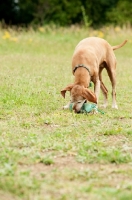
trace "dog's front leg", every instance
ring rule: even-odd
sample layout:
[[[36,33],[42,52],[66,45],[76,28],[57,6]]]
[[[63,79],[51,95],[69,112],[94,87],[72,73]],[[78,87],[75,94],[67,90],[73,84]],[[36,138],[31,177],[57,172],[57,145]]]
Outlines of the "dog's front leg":
[[[104,96],[104,104],[102,105],[105,109],[106,108],[108,104],[107,100],[108,96],[108,91],[103,82],[101,80],[100,84],[101,82],[100,87]]]
[[[97,98],[97,104],[99,100],[100,88],[100,80],[98,78],[95,82],[94,87],[94,92]]]

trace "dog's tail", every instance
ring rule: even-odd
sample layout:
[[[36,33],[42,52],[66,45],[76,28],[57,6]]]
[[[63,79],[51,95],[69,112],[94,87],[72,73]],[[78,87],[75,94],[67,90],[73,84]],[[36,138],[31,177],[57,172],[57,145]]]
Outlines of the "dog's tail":
[[[124,42],[118,45],[114,46],[112,46],[112,49],[115,50],[119,48],[120,48],[126,44],[127,40],[124,41]]]

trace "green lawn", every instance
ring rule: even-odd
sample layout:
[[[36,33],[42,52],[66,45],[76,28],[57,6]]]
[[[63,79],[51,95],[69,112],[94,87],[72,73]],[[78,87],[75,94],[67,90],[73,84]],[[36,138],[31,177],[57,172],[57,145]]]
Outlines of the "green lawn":
[[[36,32],[31,29],[27,30],[20,29],[16,30],[11,29],[7,30],[0,29],[0,200],[103,200],[132,200],[132,30],[129,28],[120,29],[119,27],[113,28],[106,27],[101,30],[87,30],[79,27],[61,28],[40,27]],[[71,59],[75,47],[80,40],[89,36],[96,36],[103,37],[112,45],[121,44],[123,40],[128,39],[128,43],[123,47],[115,51],[117,59],[117,102],[119,109],[115,110],[111,108],[111,85],[105,70],[103,76],[104,81],[109,90],[109,103],[108,108],[102,109],[100,106],[104,101],[101,93],[99,107],[105,114],[88,115],[84,114],[76,114],[68,110],[61,109],[69,100],[69,93],[64,100],[59,91],[67,85],[73,82],[74,78],[71,72]]]

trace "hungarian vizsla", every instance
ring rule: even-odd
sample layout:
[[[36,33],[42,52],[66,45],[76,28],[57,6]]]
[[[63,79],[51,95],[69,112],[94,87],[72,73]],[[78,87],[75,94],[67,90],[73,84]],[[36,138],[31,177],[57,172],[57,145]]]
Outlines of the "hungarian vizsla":
[[[107,101],[108,91],[104,84],[102,80],[102,71],[104,68],[106,69],[112,85],[112,108],[114,108],[118,109],[118,107],[116,101],[116,58],[113,50],[115,50],[123,46],[124,46],[127,41],[126,39],[122,44],[116,46],[112,46],[105,40],[101,38],[95,37],[90,37],[85,39],[79,42],[80,43],[76,46],[72,59],[72,70],[74,77],[75,75],[75,79],[74,83],[69,85],[62,90],[61,91],[62,96],[65,98],[65,95],[66,91],[70,91],[71,100],[70,101],[65,107],[64,105],[64,109],[68,108],[70,103],[73,103],[73,109],[76,113],[79,112],[84,102],[88,100],[89,101],[94,103],[98,103],[100,90],[100,87],[102,91],[104,96],[104,107],[107,107]],[[94,84],[94,92],[93,92],[89,89],[88,88],[91,80]]]

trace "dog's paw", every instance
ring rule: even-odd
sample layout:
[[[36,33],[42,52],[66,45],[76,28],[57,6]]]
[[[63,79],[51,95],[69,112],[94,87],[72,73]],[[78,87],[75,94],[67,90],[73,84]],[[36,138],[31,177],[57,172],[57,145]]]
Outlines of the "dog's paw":
[[[102,108],[106,108],[107,106],[107,104],[102,104],[101,106]]]
[[[63,106],[63,108],[64,110],[69,108],[69,105],[65,105],[67,106]]]
[[[116,105],[112,105],[113,110],[114,109],[118,109],[118,106]]]

